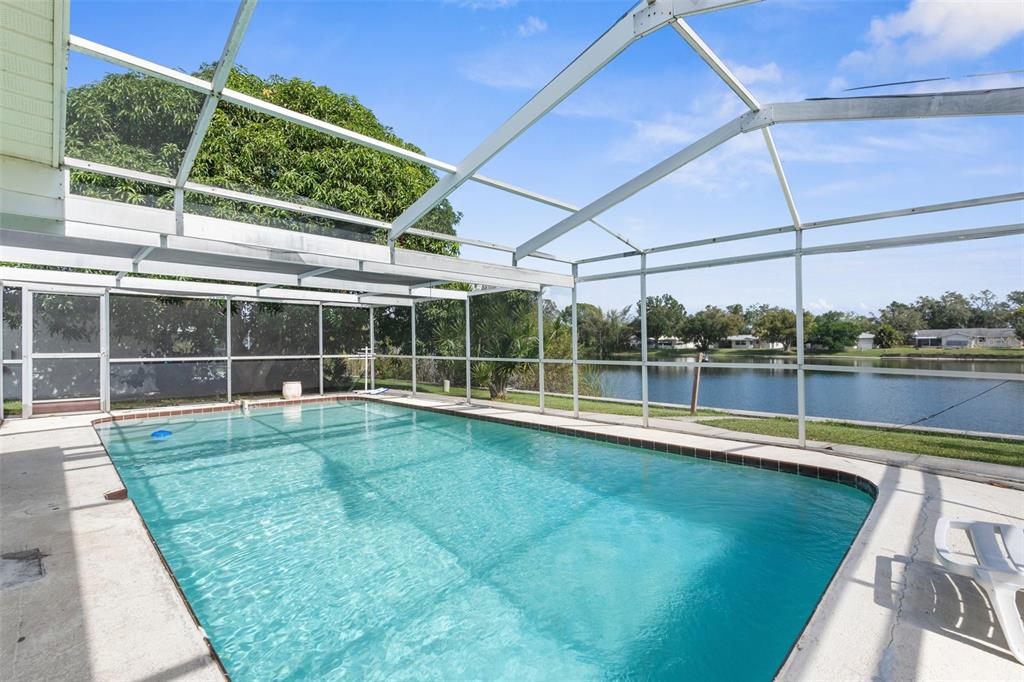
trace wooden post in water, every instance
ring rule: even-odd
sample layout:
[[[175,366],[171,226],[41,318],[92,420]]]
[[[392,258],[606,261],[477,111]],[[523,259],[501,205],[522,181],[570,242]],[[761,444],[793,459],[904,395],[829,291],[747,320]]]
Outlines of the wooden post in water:
[[[699,363],[703,362],[704,356],[702,352],[699,352],[697,358],[697,365],[693,382],[692,387],[690,410],[690,415],[692,416],[696,414],[697,405],[701,372],[701,366]]]

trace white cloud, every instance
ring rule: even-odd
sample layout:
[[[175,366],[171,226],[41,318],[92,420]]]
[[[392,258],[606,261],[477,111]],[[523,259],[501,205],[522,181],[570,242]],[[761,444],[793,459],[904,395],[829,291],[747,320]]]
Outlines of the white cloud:
[[[782,75],[780,67],[774,62],[770,62],[759,66],[754,66],[738,64],[731,67],[733,74],[742,82],[747,85],[764,82],[771,83],[779,83],[782,79]]]
[[[983,57],[1024,33],[1024,5],[1018,0],[983,0],[961,1],[937,0],[912,0],[906,10],[873,19],[867,37],[870,47],[846,54],[841,63],[842,67],[866,67],[884,71],[904,64],[921,65],[948,59],[970,59]]]
[[[548,24],[543,20],[535,16],[531,15],[521,24],[517,28],[517,34],[524,38],[533,36],[545,32],[548,28]]]
[[[709,132],[717,123],[732,116],[732,97],[715,103],[715,98],[706,99],[699,108],[687,114],[668,113],[654,119],[632,121],[633,131],[628,137],[614,145],[611,151],[612,161],[647,165],[683,148]],[[667,177],[665,181],[674,185],[732,196],[749,186],[753,177],[774,172],[760,135],[744,135],[733,139],[693,161]]]
[[[493,10],[510,8],[518,3],[518,0],[443,0],[447,4],[452,4],[474,10]]]
[[[629,120],[632,130],[627,137],[613,145],[611,155],[615,161],[634,163],[646,163],[663,158],[668,153],[674,152],[709,132],[723,122],[732,118],[745,110],[744,105],[730,92],[713,95],[701,95],[693,98],[686,113],[676,113],[673,109],[654,117],[634,117]]]
[[[460,73],[468,80],[497,89],[508,90],[513,89],[536,90],[542,87],[559,72],[559,64],[565,63],[564,49],[556,49],[533,46],[527,50],[520,42],[496,46],[486,51],[468,56],[460,67]]]
[[[823,297],[819,297],[818,299],[804,303],[804,307],[805,309],[818,312],[823,312],[835,309],[835,306]]]

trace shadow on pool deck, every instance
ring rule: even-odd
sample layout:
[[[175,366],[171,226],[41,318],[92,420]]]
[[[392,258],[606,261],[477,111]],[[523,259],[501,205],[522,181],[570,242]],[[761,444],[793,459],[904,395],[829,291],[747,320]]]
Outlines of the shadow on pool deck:
[[[72,537],[71,511],[65,480],[65,452],[59,446],[0,454],[0,550],[4,555],[38,548],[42,554],[43,577],[4,588],[0,608],[0,657],[3,661],[0,675],[4,680],[37,679],[43,672],[50,678],[92,680],[89,646],[77,568],[78,562]],[[104,454],[82,453],[67,456],[88,460]]]
[[[223,678],[160,561],[130,501],[105,501],[102,493],[122,487],[121,482],[91,426],[47,428],[42,423],[38,431],[27,428],[0,436],[0,551],[5,554],[40,548],[44,573],[41,578],[4,588],[0,594],[0,680],[69,680],[85,682],[116,679],[149,682],[168,680],[215,680]]]
[[[877,555],[875,561],[874,594],[875,603],[892,611],[893,626],[890,639],[879,661],[875,679],[917,679],[924,632],[929,631],[1016,664],[1004,635],[995,618],[987,597],[973,580],[949,573],[935,562],[934,532],[939,516],[951,510],[942,510],[943,494],[941,478],[931,474],[922,474],[923,489],[914,526],[910,555]],[[1018,594],[1018,607],[1024,604],[1024,592]]]

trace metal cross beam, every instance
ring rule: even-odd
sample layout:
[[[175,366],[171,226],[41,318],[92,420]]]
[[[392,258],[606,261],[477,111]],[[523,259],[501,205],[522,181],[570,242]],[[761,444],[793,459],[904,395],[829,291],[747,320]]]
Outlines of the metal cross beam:
[[[211,92],[207,94],[177,174],[175,186],[179,188],[184,187],[210,125],[222,92],[235,62],[236,57],[255,8],[257,0],[241,0],[221,56],[212,77]]]
[[[765,105],[759,110],[741,115],[671,156],[520,245],[516,252],[517,258],[541,247],[618,204],[653,183],[741,133],[759,129],[778,123],[825,121],[890,119],[1024,114],[1024,87],[993,90],[912,95],[813,100]]]
[[[1019,201],[1024,201],[1024,191],[934,204],[920,205],[911,207],[801,223],[801,227],[804,231],[914,215],[918,215]],[[652,248],[645,250],[649,254],[688,249],[703,246],[794,232],[797,226],[792,224],[783,226],[754,230],[674,243]],[[634,252],[622,252],[601,256],[597,256],[576,261],[579,265],[634,256]]]
[[[391,243],[477,172],[488,161],[588,80],[634,41],[660,28],[676,17],[744,3],[733,0],[644,0],[621,18],[504,123],[462,160],[453,174],[440,180],[419,198],[394,221],[389,237]],[[517,259],[524,258],[531,251],[516,250]]]
[[[904,247],[1013,236],[1024,234],[1024,222],[987,227],[963,229],[833,244],[802,248],[802,254],[806,256]],[[661,266],[646,269],[647,275],[782,259],[795,257],[797,249],[780,250]],[[639,276],[642,272],[639,268],[577,277],[579,282],[588,282]]]
[[[220,99],[226,102],[396,157],[450,174],[457,172],[454,165],[362,134],[224,87],[220,91]],[[213,83],[74,35],[68,37],[69,48],[75,52],[171,83],[208,96],[216,91]],[[481,174],[474,174],[470,179],[480,184],[569,212],[578,211],[578,206]],[[187,182],[185,190],[267,205],[273,200]],[[142,174],[131,171],[137,180],[161,186],[175,187],[176,179],[172,179],[168,186],[160,176],[153,176],[148,180],[142,178]],[[633,248],[638,248],[623,236],[596,222],[592,221],[613,236]],[[111,176],[113,167],[100,164],[92,164],[96,167],[79,169],[102,173],[104,167]],[[72,161],[78,164],[93,163],[72,159],[65,159],[66,166]],[[309,213],[312,207],[305,207],[304,212]]]
[[[717,55],[713,52],[693,29],[681,18],[676,18],[670,24],[675,31],[748,107],[752,111],[760,110],[761,106],[752,93],[746,88]]]
[[[734,119],[601,197],[517,247],[516,256],[520,258],[570,231],[584,222],[597,216],[720,145],[733,137],[745,131],[753,114],[748,113]]]

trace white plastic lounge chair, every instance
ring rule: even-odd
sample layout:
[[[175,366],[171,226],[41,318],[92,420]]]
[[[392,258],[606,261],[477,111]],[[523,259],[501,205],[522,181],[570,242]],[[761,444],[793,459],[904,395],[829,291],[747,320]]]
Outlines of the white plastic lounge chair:
[[[390,391],[390,388],[384,387],[377,387],[379,388],[364,390],[358,390],[354,392],[358,394],[373,395],[378,395],[386,393]]]
[[[935,532],[935,545],[938,557],[947,570],[953,573],[973,579],[987,594],[1011,652],[1020,662],[1024,664],[1024,625],[1016,605],[1016,593],[1024,587],[1024,526],[961,520],[943,517],[938,520]],[[965,561],[949,549],[948,541],[950,528],[966,530],[972,545],[977,563]],[[1002,547],[996,535],[1002,536]]]

